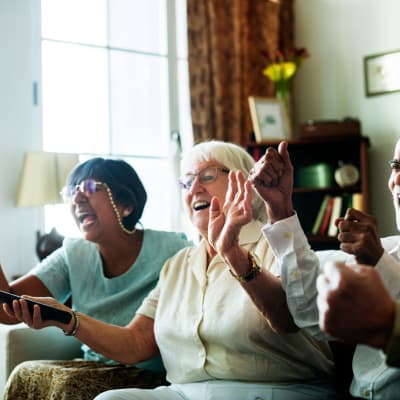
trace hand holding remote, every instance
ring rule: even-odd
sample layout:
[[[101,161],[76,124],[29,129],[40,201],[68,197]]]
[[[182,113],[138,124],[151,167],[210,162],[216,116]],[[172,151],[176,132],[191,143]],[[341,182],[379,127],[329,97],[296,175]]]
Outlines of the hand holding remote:
[[[47,320],[57,321],[67,325],[71,321],[72,315],[68,311],[64,310],[39,302],[24,298],[20,296],[7,292],[0,290],[0,303],[7,303],[12,310],[13,306],[13,301],[23,299],[27,302],[30,313],[33,314],[34,306],[35,304],[39,305],[42,319]]]

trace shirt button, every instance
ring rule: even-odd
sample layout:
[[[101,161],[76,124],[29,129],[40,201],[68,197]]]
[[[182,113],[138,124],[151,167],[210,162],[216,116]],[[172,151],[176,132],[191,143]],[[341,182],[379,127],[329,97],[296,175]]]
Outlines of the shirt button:
[[[285,232],[283,235],[284,239],[291,239],[292,235],[291,232]]]
[[[363,396],[369,396],[370,392],[369,390],[364,390],[362,393]]]
[[[291,273],[291,277],[294,279],[298,279],[300,276],[300,274],[298,270],[296,270]]]

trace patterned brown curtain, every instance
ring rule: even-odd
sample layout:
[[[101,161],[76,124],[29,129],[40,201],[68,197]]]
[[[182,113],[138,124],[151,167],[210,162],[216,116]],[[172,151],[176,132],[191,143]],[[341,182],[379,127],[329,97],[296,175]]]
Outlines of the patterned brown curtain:
[[[266,77],[261,74],[266,64],[266,59],[262,52],[274,53],[276,49],[286,49],[293,48],[293,0],[187,0],[188,24],[190,92],[194,138],[195,143],[210,139],[216,139],[243,144],[250,141],[252,129],[248,103],[248,96],[273,96],[273,86]]]

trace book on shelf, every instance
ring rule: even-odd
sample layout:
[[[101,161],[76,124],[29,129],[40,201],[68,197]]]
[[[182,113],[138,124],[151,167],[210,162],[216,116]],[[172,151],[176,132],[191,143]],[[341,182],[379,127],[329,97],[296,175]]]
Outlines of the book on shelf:
[[[357,210],[361,211],[365,211],[363,209],[363,194],[361,193],[354,193],[352,196],[352,207]]]
[[[353,195],[349,195],[348,202],[348,208],[352,208],[353,206]]]
[[[318,235],[319,231],[323,218],[326,208],[330,197],[327,193],[322,200],[322,201],[319,209],[313,226],[311,232],[312,235]]]
[[[256,162],[262,157],[262,153],[260,148],[256,147],[252,149],[252,155],[254,159]]]
[[[353,194],[349,193],[348,193],[342,195],[342,205],[341,210],[340,217],[344,217],[346,215],[347,209],[352,208],[353,206]]]
[[[343,203],[341,216],[344,217],[346,213],[348,208],[352,208],[353,206],[353,195],[351,194],[347,194],[343,200]]]
[[[334,197],[330,196],[328,201],[324,215],[321,224],[319,231],[319,235],[324,237],[327,233],[329,225],[334,201]]]
[[[329,225],[327,233],[327,235],[331,237],[335,237],[336,236],[338,232],[338,228],[335,224],[336,219],[340,217],[342,212],[342,206],[343,200],[342,196],[335,196],[333,199],[332,211],[331,213]]]

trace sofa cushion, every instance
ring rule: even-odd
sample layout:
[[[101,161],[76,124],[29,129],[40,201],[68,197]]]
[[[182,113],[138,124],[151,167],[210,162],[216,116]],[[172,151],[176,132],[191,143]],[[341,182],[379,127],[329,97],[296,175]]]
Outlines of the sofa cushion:
[[[21,323],[14,325],[4,325],[0,324],[0,393],[2,393],[6,382],[9,375],[16,365],[26,360],[49,359],[71,359],[77,357],[82,357],[82,353],[80,349],[80,342],[75,338],[65,336],[60,329],[54,327],[50,327],[40,330],[34,330]]]

